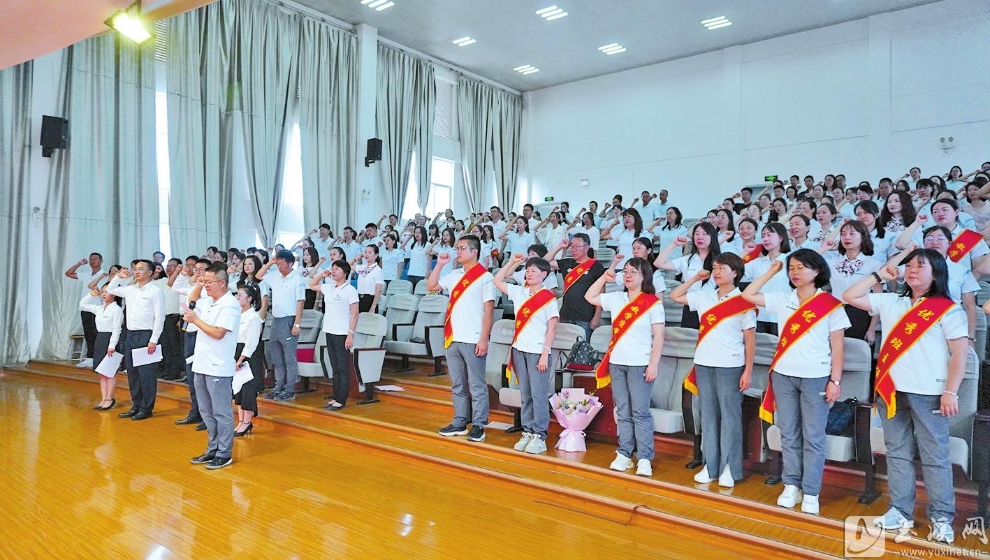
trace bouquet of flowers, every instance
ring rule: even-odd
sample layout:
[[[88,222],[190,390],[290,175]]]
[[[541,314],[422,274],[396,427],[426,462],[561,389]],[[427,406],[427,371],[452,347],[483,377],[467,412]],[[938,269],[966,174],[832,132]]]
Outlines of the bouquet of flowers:
[[[595,395],[585,395],[583,388],[567,388],[549,398],[553,413],[558,422],[564,429],[555,447],[563,451],[586,451],[584,430],[591,422],[603,407]]]

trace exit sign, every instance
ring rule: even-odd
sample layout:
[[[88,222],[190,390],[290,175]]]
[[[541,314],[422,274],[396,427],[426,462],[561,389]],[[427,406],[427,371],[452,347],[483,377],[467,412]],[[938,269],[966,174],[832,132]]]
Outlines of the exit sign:
[[[552,196],[548,196],[543,200],[546,202],[552,202],[554,201],[554,197]]]
[[[765,176],[765,182],[772,182],[777,180],[778,179],[778,175],[769,175]]]

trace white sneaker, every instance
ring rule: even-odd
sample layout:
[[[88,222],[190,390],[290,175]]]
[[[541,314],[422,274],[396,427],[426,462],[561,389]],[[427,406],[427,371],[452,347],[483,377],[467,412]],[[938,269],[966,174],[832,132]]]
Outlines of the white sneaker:
[[[524,432],[520,440],[513,447],[515,451],[523,452],[535,434]]]
[[[954,540],[954,532],[949,521],[945,517],[937,519],[931,519],[931,523],[932,527],[928,539],[935,542],[941,542],[949,544],[952,544]]]
[[[618,452],[616,452],[616,457],[610,465],[609,468],[612,470],[623,472],[633,467],[633,462],[631,458],[625,456]]]
[[[777,500],[777,505],[787,508],[793,508],[798,502],[802,500],[803,495],[801,491],[797,486],[789,485],[785,485],[784,490]]]
[[[523,450],[530,454],[541,454],[547,452],[547,447],[544,439],[533,433],[528,443]]]
[[[727,465],[718,479],[718,483],[720,487],[725,487],[729,488],[734,487],[734,479],[732,475],[730,467]]]
[[[707,484],[713,482],[715,479],[709,476],[709,472],[707,467],[703,467],[694,477],[694,482],[701,484]]]
[[[639,459],[637,466],[637,469],[635,474],[639,476],[650,477],[652,476],[652,466],[650,461],[646,459]]]
[[[804,495],[801,506],[801,510],[802,512],[814,515],[818,515],[820,509],[818,497],[817,495]]]
[[[76,367],[83,368],[92,367],[93,363],[93,360],[89,358],[85,358],[80,361],[76,364]]]
[[[891,506],[886,513],[881,517],[874,519],[874,526],[889,531],[898,531],[912,529],[914,526],[914,521],[906,518],[900,511]]]

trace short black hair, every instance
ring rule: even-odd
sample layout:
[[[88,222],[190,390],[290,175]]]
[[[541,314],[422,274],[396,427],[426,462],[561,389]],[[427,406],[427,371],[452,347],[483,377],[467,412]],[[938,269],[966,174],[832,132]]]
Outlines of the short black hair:
[[[751,194],[753,193],[753,189],[750,187],[746,186],[741,189],[740,192],[747,192]]]
[[[296,259],[294,254],[290,251],[286,250],[282,250],[277,252],[275,256],[275,260],[283,260],[289,263],[294,263]]]
[[[731,252],[727,252],[725,253],[721,253],[715,257],[713,264],[719,264],[727,266],[735,273],[734,284],[737,288],[745,274],[745,264],[741,257]]]
[[[796,260],[806,268],[814,269],[817,273],[814,282],[815,288],[820,288],[828,284],[830,279],[830,268],[823,256],[816,251],[805,248],[801,248],[791,253],[787,258],[787,265],[788,269],[792,260]],[[788,281],[791,288],[795,287],[788,277]]]
[[[530,266],[534,266],[544,273],[544,280],[551,273],[551,269],[550,265],[547,261],[540,257],[532,257],[526,260],[525,268],[529,268]]]
[[[346,277],[349,277],[351,273],[351,267],[349,263],[345,260],[341,259],[342,260],[337,260],[332,263],[331,267],[336,267],[340,269],[344,272]]]

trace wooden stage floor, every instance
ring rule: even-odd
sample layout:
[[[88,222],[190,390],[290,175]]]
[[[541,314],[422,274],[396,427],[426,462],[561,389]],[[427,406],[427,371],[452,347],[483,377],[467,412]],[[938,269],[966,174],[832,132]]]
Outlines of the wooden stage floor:
[[[449,389],[442,378],[387,373],[389,380],[407,387],[405,394],[382,394],[382,403],[322,412],[322,388],[285,405],[264,401],[252,435],[235,440],[234,465],[212,472],[187,461],[204,450],[206,434],[172,422],[186,415],[188,396],[184,385],[160,381],[155,417],[140,423],[116,418],[129,405],[126,388],[118,388],[118,408],[109,412],[91,411],[99,394],[94,373],[62,365],[34,363],[0,372],[0,455],[3,459],[0,559],[11,558],[380,558],[542,558],[564,554],[588,558],[782,558],[843,556],[843,518],[849,515],[880,515],[887,507],[886,496],[868,507],[857,504],[855,491],[830,484],[822,494],[822,518],[773,506],[781,486],[768,487],[754,474],[730,490],[692,483],[693,472],[683,468],[689,448],[673,445],[660,448],[651,480],[606,470],[615,446],[590,441],[588,453],[529,456],[511,450],[516,438],[491,428],[483,444],[439,437],[434,430],[450,421]],[[955,549],[926,543],[927,527],[919,527],[918,537],[899,543],[887,536],[887,552],[927,557],[947,555],[971,557],[990,549],[973,536],[961,537],[969,512],[958,512]],[[507,414],[493,411],[492,421],[511,421]]]

